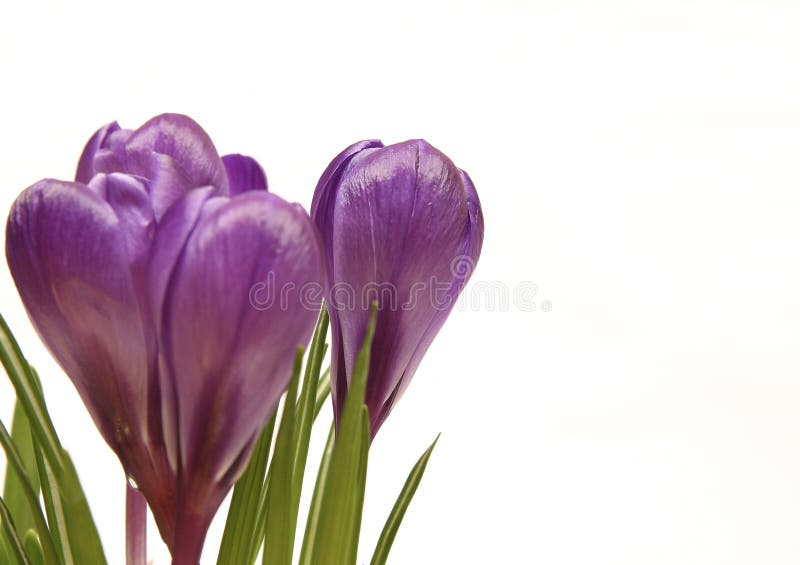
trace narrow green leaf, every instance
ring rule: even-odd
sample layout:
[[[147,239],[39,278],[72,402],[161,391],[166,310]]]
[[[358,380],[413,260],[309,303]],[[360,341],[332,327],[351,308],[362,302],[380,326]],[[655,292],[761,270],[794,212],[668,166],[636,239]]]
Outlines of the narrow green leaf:
[[[329,321],[328,311],[323,307],[321,311],[312,342],[308,358],[301,392],[297,402],[297,409],[292,441],[293,447],[291,492],[288,531],[287,545],[293,549],[296,535],[297,520],[306,466],[312,426],[315,419],[314,414],[322,361],[327,350],[326,338]]]
[[[67,535],[60,538],[60,548],[69,547],[69,552],[63,551],[64,562],[68,565],[72,563],[81,564],[104,565],[106,561],[98,533],[76,471],[68,454],[62,447],[46,407],[38,377],[32,367],[28,364],[4,319],[0,315],[0,359],[16,391],[17,399],[25,410],[35,444],[50,468],[52,479],[50,489],[57,491],[60,504],[63,508],[62,518],[69,515],[69,520],[59,524],[50,524],[53,530],[62,529]],[[47,563],[50,558],[47,541],[37,527]],[[42,466],[38,465],[41,480]]]
[[[18,452],[25,471],[26,476],[34,492],[38,498],[39,486],[39,480],[33,443],[27,417],[21,405],[17,402],[14,409],[11,431],[11,439]],[[14,520],[18,535],[22,536],[28,530],[35,527],[35,523],[24,494],[21,480],[14,468],[7,468],[3,494],[3,498]]]
[[[256,541],[260,545],[261,538],[256,539],[256,526],[259,502],[264,487],[265,477],[277,414],[277,410],[272,416],[259,437],[246,469],[235,485],[228,514],[218,557],[217,565],[246,564],[249,556],[259,547],[252,548]]]
[[[360,424],[361,437],[360,442],[361,449],[358,470],[358,478],[355,491],[355,512],[353,533],[352,531],[351,553],[348,557],[348,562],[356,564],[359,541],[367,475],[368,461],[368,456],[370,444],[370,423],[368,410],[366,406],[362,405]]]
[[[271,482],[272,460],[270,460],[270,465],[268,469],[262,492],[262,496],[259,502],[259,507],[257,515],[256,526],[253,534],[255,540],[251,547],[251,552],[246,561],[247,565],[255,563],[258,553],[261,548],[264,541],[266,526],[267,525],[268,501],[269,491]]]
[[[322,499],[333,449],[335,434],[335,428],[332,422],[318,469],[316,481],[307,517],[299,563],[301,565],[310,565],[310,560],[313,553],[313,549],[321,508]],[[317,389],[314,412],[314,422],[316,420],[331,391],[330,384],[330,367],[325,370],[320,378]]]
[[[303,390],[297,404],[297,419],[293,442],[295,447],[294,462],[294,475],[296,480],[295,485],[299,490],[301,486],[306,464],[312,426],[315,418],[316,397],[322,358],[327,350],[327,344],[321,344],[318,354],[308,358],[308,368],[312,370],[306,372]],[[298,500],[300,492],[296,493]],[[310,385],[305,387],[306,383]]]
[[[418,460],[412,469],[388,517],[373,554],[371,565],[385,565],[390,550],[406,511],[420,483],[434,448],[439,438],[439,434],[433,442]]]
[[[298,471],[302,473],[305,467],[309,440],[319,391],[321,365],[327,349],[325,341],[329,324],[329,316],[327,310],[323,306],[318,320],[312,340],[306,365],[300,396],[297,402],[297,423],[294,434],[295,452],[295,478]]]
[[[335,435],[335,428],[332,422],[319,467],[306,523],[306,527],[301,550],[299,565],[311,565],[311,561],[321,510],[321,506],[324,495],[325,486],[329,471],[330,463],[333,450]]]
[[[7,546],[7,542],[2,532],[2,528],[0,528],[0,563],[7,563],[11,562],[10,551]]]
[[[37,450],[37,463],[42,486],[42,492],[50,528],[60,556],[66,565],[81,565],[87,563],[102,565],[107,563],[99,536],[83,490],[70,456],[66,451],[62,452],[64,466],[61,473],[57,474],[41,450]]]
[[[68,546],[68,540],[65,528],[66,521],[55,484],[54,473],[43,454],[41,446],[36,437],[32,435],[36,465],[49,528],[61,562],[67,565],[72,565],[71,556]],[[33,367],[29,366],[37,399],[46,410],[41,384],[38,374]]]
[[[339,425],[326,481],[311,561],[315,565],[354,565],[356,561],[369,443],[369,423],[364,400],[377,312],[374,304],[363,343],[355,362],[349,390]]]
[[[38,442],[55,469],[59,471],[62,465],[61,457],[62,449],[51,420],[44,405],[43,399],[38,392],[36,378],[30,366],[24,358],[18,345],[4,319],[0,314],[0,359],[16,391],[17,401],[21,403],[25,410],[32,431]]]
[[[318,383],[315,404],[314,415],[314,419],[316,419],[329,396],[331,391],[330,372],[330,367],[328,367],[321,376]]]
[[[19,538],[11,515],[2,497],[0,497],[0,523],[9,554],[9,556],[15,565],[31,565],[24,551],[22,543]]]
[[[60,499],[66,518],[67,516],[66,528],[73,559],[76,565],[88,564],[105,565],[106,561],[99,535],[86,498],[75,468],[68,453],[64,450],[62,457],[64,463],[62,471],[55,473],[56,481],[59,489]]]
[[[41,540],[47,565],[59,565],[59,560],[45,519],[39,504],[38,491],[34,491],[33,487],[25,471],[25,465],[10,436],[2,421],[0,421],[0,444],[5,452],[9,467],[14,470],[19,480],[19,485],[30,512],[36,530]]]
[[[304,349],[300,347],[296,356],[293,374],[285,397],[283,410],[272,461],[270,465],[270,479],[265,500],[266,522],[264,540],[263,563],[270,565],[291,565],[293,544],[291,540],[291,526],[297,518],[292,516],[291,500],[293,487],[294,447],[293,443],[299,381]]]
[[[32,565],[45,565],[43,550],[35,530],[29,529],[26,533],[23,539],[23,547],[31,564]]]
[[[37,466],[41,483],[42,497],[44,501],[48,522],[55,545],[61,561],[67,565],[73,565],[72,555],[66,526],[66,519],[52,468],[43,455],[41,449],[35,444]]]

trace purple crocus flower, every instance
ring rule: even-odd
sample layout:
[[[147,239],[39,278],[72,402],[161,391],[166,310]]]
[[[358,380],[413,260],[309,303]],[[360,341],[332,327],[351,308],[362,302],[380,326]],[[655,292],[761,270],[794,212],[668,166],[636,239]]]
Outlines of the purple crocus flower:
[[[77,389],[101,433],[148,502],[175,563],[197,565],[209,522],[246,462],[254,442],[288,384],[296,348],[309,340],[316,314],[291,293],[273,307],[252,307],[250,290],[267,276],[274,287],[322,283],[324,264],[317,233],[306,212],[268,192],[263,169],[251,158],[233,154],[220,158],[207,134],[187,116],[169,114],[155,117],[135,131],[120,129],[116,122],[100,129],[90,140],[81,156],[75,182],[44,179],[24,191],[13,205],[7,225],[6,251],[9,267],[33,325]]]
[[[337,418],[343,407],[351,374],[369,317],[370,303],[377,300],[379,309],[366,390],[366,398],[373,437],[410,382],[423,356],[446,319],[480,255],[484,229],[479,200],[471,179],[442,153],[423,140],[413,140],[386,147],[379,141],[362,141],[349,147],[336,157],[323,174],[317,186],[312,206],[312,215],[324,242],[328,279],[327,301],[332,331],[332,398]]]

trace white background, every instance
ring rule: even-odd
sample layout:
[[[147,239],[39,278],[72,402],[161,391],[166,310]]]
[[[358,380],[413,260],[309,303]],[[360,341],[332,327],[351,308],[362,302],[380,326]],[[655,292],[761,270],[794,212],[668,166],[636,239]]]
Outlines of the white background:
[[[440,430],[443,435],[392,551],[394,564],[797,564],[800,558],[800,144],[800,9],[791,0],[670,1],[406,2],[267,5],[263,3],[71,2],[6,2],[0,9],[0,209],[4,215],[18,192],[42,177],[70,178],[83,144],[96,127],[115,118],[130,128],[163,111],[187,112],[205,127],[221,152],[247,152],[262,161],[274,192],[308,206],[318,175],[337,152],[353,141],[376,136],[388,143],[423,136],[471,173],[483,202],[487,236],[472,290],[482,281],[514,288],[528,280],[538,285],[534,311],[472,303],[453,314],[372,449],[361,562],[367,561],[388,510],[413,461]],[[33,334],[5,266],[0,269],[1,309],[39,370],[57,427],[78,465],[112,564],[123,563],[123,476],[115,458],[101,440],[73,389]],[[0,379],[0,418],[9,423],[13,396],[8,383]],[[203,562],[213,563],[222,528],[216,523]],[[153,529],[150,552],[158,565],[169,561]]]

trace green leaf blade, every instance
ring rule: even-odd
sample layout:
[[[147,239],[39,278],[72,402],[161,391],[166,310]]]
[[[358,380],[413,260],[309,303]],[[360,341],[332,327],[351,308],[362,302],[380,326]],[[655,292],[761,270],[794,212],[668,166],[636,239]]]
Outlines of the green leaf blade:
[[[265,521],[263,563],[271,565],[291,565],[294,537],[293,533],[296,516],[292,516],[292,503],[294,456],[294,433],[297,404],[297,396],[304,349],[300,348],[297,354],[292,378],[285,397],[283,410],[274,452],[269,472],[270,478],[263,506]]]
[[[409,505],[417,490],[431,455],[438,441],[439,435],[433,442],[414,465],[388,517],[373,554],[371,565],[385,565],[390,550]]]
[[[332,422],[320,463],[306,523],[306,527],[301,550],[299,565],[311,565],[311,558],[313,554],[315,542],[321,511],[321,507],[324,496],[326,482],[328,477],[331,458],[332,457],[335,435],[335,429]]]
[[[292,473],[290,508],[289,541],[293,547],[296,534],[297,520],[307,460],[312,427],[316,417],[316,410],[321,368],[323,359],[327,350],[326,338],[329,324],[329,317],[327,309],[323,307],[321,311],[311,344],[306,366],[301,393],[297,401],[297,410],[292,442],[294,447]]]
[[[0,524],[6,545],[9,560],[16,565],[31,565],[26,555],[21,541],[18,535],[10,512],[3,499],[0,496]]]
[[[256,535],[259,505],[265,485],[265,477],[277,414],[277,410],[272,416],[263,430],[257,442],[247,468],[235,485],[216,565],[249,564],[248,560],[258,549],[260,538]]]
[[[320,377],[317,389],[314,412],[314,419],[316,419],[330,395],[331,391],[330,370],[329,366]]]
[[[0,444],[5,452],[8,465],[17,475],[21,492],[28,506],[29,514],[33,521],[34,528],[41,539],[46,565],[59,565],[59,559],[38,499],[38,489],[34,490],[25,470],[25,465],[9,433],[0,420]],[[3,506],[8,510],[8,506]]]
[[[27,417],[21,405],[17,402],[14,409],[11,431],[11,439],[17,450],[25,471],[26,476],[34,492],[38,497],[39,487],[39,479],[35,455],[35,450]],[[7,507],[14,520],[18,535],[22,536],[30,529],[35,527],[34,519],[24,495],[22,481],[13,467],[8,467],[6,474],[3,496]]]
[[[360,424],[360,442],[359,446],[360,450],[357,470],[358,476],[355,489],[354,512],[353,521],[354,521],[352,541],[350,545],[350,553],[348,556],[348,563],[356,564],[360,535],[362,514],[363,510],[368,464],[368,456],[370,444],[370,423],[368,410],[366,406],[362,405]]]
[[[375,331],[377,309],[374,304],[362,345],[355,362],[348,392],[335,440],[318,522],[315,533],[311,562],[315,565],[355,565],[356,561],[367,466],[367,459],[370,437],[368,410],[364,404],[367,376],[369,370],[372,341]]]
[[[33,433],[52,465],[59,471],[62,464],[61,457],[62,449],[53,425],[45,406],[35,374],[23,356],[20,348],[4,319],[0,315],[0,359],[15,390],[18,402],[23,406]]]
[[[88,563],[103,565],[107,563],[100,538],[76,470],[68,453],[64,450],[63,455],[64,466],[60,472],[56,471],[55,476],[64,513],[67,518],[65,525],[68,536],[69,545],[75,565]]]
[[[33,529],[29,529],[24,536],[22,542],[24,550],[31,564],[32,565],[45,565],[45,563],[42,546],[36,533]]]
[[[0,359],[15,390],[17,398],[26,414],[36,449],[41,454],[42,462],[37,461],[37,468],[42,486],[51,531],[61,533],[46,536],[37,525],[36,529],[41,542],[46,563],[50,564],[52,558],[49,539],[58,543],[58,555],[66,565],[81,564],[103,565],[107,563],[90,509],[72,461],[60,442],[47,409],[37,374],[25,359],[18,344],[4,319],[0,315]],[[49,469],[50,474],[46,493],[44,487],[44,474]]]
[[[44,456],[41,449],[36,444],[36,459],[41,485],[42,497],[44,501],[48,524],[60,559],[67,565],[73,565],[71,550],[68,541],[68,534],[66,530],[66,520],[55,480],[54,472]]]

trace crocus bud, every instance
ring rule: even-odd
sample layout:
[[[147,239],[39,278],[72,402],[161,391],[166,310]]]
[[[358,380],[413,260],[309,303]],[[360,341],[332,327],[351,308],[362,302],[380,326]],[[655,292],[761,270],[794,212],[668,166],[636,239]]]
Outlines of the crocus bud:
[[[207,134],[193,120],[181,115],[161,115],[132,132],[112,124],[100,129],[90,140],[80,160],[75,183],[45,179],[25,190],[14,203],[7,224],[6,251],[9,267],[31,321],[47,347],[71,379],[102,434],[148,502],[176,564],[197,564],[208,524],[246,462],[254,442],[288,384],[296,348],[309,340],[317,314],[301,303],[299,294],[285,293],[279,305],[254,307],[250,302],[251,287],[268,277],[274,288],[322,283],[324,265],[316,230],[305,211],[267,192],[264,173],[254,160],[237,154],[220,158]]]
[[[378,302],[378,313],[365,399],[369,412],[373,437],[405,390],[423,356],[446,319],[480,255],[483,237],[483,220],[477,193],[468,175],[454,165],[450,159],[423,140],[413,140],[386,147],[379,141],[363,141],[352,145],[336,157],[323,174],[317,186],[312,206],[312,216],[323,238],[328,275],[327,302],[332,328],[332,358],[331,381],[334,412],[337,417],[343,408],[352,370],[367,326],[371,302]]]

